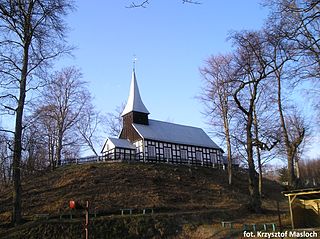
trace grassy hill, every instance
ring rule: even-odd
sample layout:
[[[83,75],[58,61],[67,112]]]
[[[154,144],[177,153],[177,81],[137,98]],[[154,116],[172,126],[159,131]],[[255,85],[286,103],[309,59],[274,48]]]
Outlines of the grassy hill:
[[[23,191],[22,200],[23,215],[27,220],[25,224],[13,229],[9,226],[12,196],[10,188],[0,193],[0,219],[2,223],[0,229],[0,238],[81,238],[83,229],[81,216],[74,216],[72,220],[67,216],[71,211],[68,207],[68,200],[89,201],[91,213],[97,213],[90,226],[91,238],[163,238],[164,236],[174,238],[194,238],[209,238],[208,235],[217,235],[211,238],[218,238],[228,232],[220,226],[221,221],[232,220],[239,224],[259,221],[272,222],[277,221],[277,215],[275,210],[276,200],[283,200],[280,186],[274,182],[266,181],[263,202],[265,210],[264,214],[254,215],[247,210],[248,197],[247,184],[247,175],[240,171],[234,174],[234,183],[231,187],[227,183],[227,173],[222,170],[209,168],[168,165],[164,164],[120,163],[102,163],[98,164],[64,166],[52,172],[44,172],[25,179],[22,187]],[[121,216],[119,211],[124,208],[134,209],[134,215]],[[154,209],[154,214],[141,215],[143,209],[150,208]],[[35,219],[36,214],[48,214],[49,219],[45,218]]]

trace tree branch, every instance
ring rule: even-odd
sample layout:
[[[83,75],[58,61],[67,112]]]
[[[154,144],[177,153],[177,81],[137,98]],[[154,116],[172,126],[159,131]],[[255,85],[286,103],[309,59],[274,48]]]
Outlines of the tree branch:
[[[150,4],[149,0],[145,0],[138,3],[134,2],[133,2],[128,6],[125,7],[127,8],[140,8],[138,7],[146,8],[148,4]],[[201,2],[193,0],[182,0],[183,5],[184,3],[193,4],[201,4]]]
[[[2,129],[0,129],[0,132],[5,132],[15,134],[15,132],[10,130]]]

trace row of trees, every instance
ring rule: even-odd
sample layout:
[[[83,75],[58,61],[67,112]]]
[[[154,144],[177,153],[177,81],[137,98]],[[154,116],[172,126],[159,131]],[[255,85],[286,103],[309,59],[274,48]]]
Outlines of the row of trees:
[[[13,160],[12,164],[13,176],[13,210],[12,219],[13,223],[21,223],[21,173],[22,143],[24,124],[24,116],[26,103],[32,98],[32,91],[42,86],[46,77],[48,68],[51,64],[53,59],[70,52],[71,48],[65,44],[66,25],[63,20],[69,11],[73,9],[73,5],[72,1],[66,0],[52,0],[48,1],[32,0],[25,1],[15,0],[0,0],[0,71],[1,83],[0,81],[1,93],[0,97],[2,109],[15,116],[14,129],[13,131],[2,129],[2,131],[13,133],[13,141],[10,147],[13,151]]]
[[[102,122],[102,118],[99,113],[95,111],[91,103],[91,97],[86,84],[82,79],[80,71],[74,67],[69,67],[55,73],[46,80],[46,84],[36,92],[38,92],[37,96],[27,104],[27,114],[24,118],[22,138],[22,148],[21,165],[20,167],[25,175],[31,174],[35,171],[50,167],[54,170],[58,163],[68,158],[74,158],[79,156],[80,149],[90,149],[93,154],[98,155],[96,148],[99,139],[97,126]],[[6,184],[10,182],[12,169],[11,164],[13,140],[12,136],[7,132],[0,132],[0,173],[2,181]],[[10,131],[8,130],[2,129],[2,131]]]
[[[120,120],[118,113],[104,116],[95,111],[86,82],[82,80],[82,73],[75,67],[68,67],[51,74],[50,70],[59,58],[70,54],[73,49],[66,41],[67,25],[64,20],[68,13],[76,8],[73,0],[0,0],[0,112],[6,122],[0,122],[0,186],[13,183],[13,200],[12,223],[18,225],[21,221],[21,175],[30,174],[37,170],[47,168],[54,169],[61,160],[78,157],[81,150],[90,150],[93,154],[98,155],[96,144],[100,139],[99,135],[104,132],[99,131],[99,125],[104,124],[112,135],[116,135],[119,131]],[[14,122],[12,126],[9,122]]]
[[[91,97],[85,82],[81,80],[81,74],[79,70],[74,67],[69,67],[55,73],[43,88],[40,96],[38,100],[34,102],[34,110],[27,120],[27,126],[24,132],[25,150],[27,154],[25,163],[31,166],[29,173],[34,166],[35,160],[41,160],[42,163],[49,163],[53,170],[62,159],[79,157],[80,146],[87,146],[96,155],[98,155],[95,145],[97,140],[96,131],[97,133],[97,127],[100,122],[100,117],[98,113],[94,111],[94,108],[91,103]]]
[[[88,90],[86,82],[82,80],[82,73],[75,67],[67,67],[51,75],[50,70],[58,58],[70,54],[73,48],[66,43],[67,26],[64,19],[70,11],[74,10],[74,2],[70,0],[0,0],[0,113],[7,122],[0,124],[0,185],[13,183],[13,203],[12,220],[13,224],[19,224],[21,220],[21,175],[30,174],[37,170],[47,168],[54,169],[61,160],[78,156],[81,149],[90,149],[94,155],[98,155],[96,144],[99,138],[98,125],[105,120],[93,107],[91,96]]]
[[[82,80],[82,73],[75,67],[68,67],[56,72],[47,78],[44,85],[38,89],[36,97],[26,104],[27,108],[23,122],[22,143],[22,149],[20,167],[22,176],[29,176],[41,170],[48,169],[54,170],[60,162],[79,157],[84,150],[90,150],[91,154],[98,156],[99,152],[97,146],[100,150],[102,140],[101,135],[105,132],[101,132],[101,128],[107,128],[110,135],[118,135],[121,128],[120,113],[121,106],[117,108],[115,113],[104,116],[95,111],[92,102],[91,96],[88,90],[86,82]],[[7,132],[8,130],[2,129],[0,136],[0,186],[10,184],[13,178],[12,171],[12,155],[14,142],[12,136]]]
[[[232,33],[229,38],[233,46],[233,51],[228,54],[211,56],[206,62],[205,66],[200,69],[204,80],[203,94],[201,98],[206,107],[206,113],[210,118],[210,124],[216,128],[217,135],[226,142],[227,148],[229,183],[232,184],[232,157],[245,158],[248,169],[250,204],[253,210],[257,212],[261,211],[262,175],[262,169],[263,163],[277,156],[285,157],[287,161],[289,187],[294,188],[297,184],[297,175],[295,166],[300,158],[303,144],[309,131],[308,123],[290,95],[298,97],[294,90],[297,85],[307,81],[319,87],[319,75],[320,63],[319,59],[320,19],[320,1],[310,0],[274,0],[270,5],[272,13],[266,21],[263,29],[256,31],[244,31]],[[310,95],[318,105],[319,94]]]
[[[299,162],[297,169],[297,176],[300,180],[300,184],[306,187],[316,187],[320,185],[320,160],[319,158],[317,159],[303,160]],[[273,171],[277,174],[276,175],[272,175],[271,179],[276,180],[283,184],[284,185],[286,185],[288,181],[288,172],[287,167],[283,167]]]

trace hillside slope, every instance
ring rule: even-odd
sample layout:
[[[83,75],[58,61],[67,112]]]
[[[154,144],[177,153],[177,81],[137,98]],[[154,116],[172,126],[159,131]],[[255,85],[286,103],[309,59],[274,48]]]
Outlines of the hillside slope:
[[[90,202],[90,209],[100,215],[114,215],[119,214],[121,208],[131,208],[137,211],[146,208],[153,208],[156,215],[163,216],[163,218],[174,217],[179,214],[184,215],[196,215],[214,213],[218,221],[223,219],[234,220],[251,214],[245,209],[248,201],[247,175],[239,171],[234,175],[234,182],[233,186],[228,186],[226,172],[218,169],[160,164],[126,163],[101,163],[99,164],[75,165],[59,168],[53,172],[44,172],[39,175],[35,175],[25,180],[23,184],[22,205],[24,217],[27,218],[36,214],[47,214],[51,216],[69,213],[68,202],[72,199]],[[9,222],[11,206],[11,190],[7,189],[0,197],[0,221]],[[264,205],[270,205],[276,200],[281,199],[280,186],[268,180],[265,184],[265,192]],[[175,220],[178,225],[184,222]],[[198,217],[195,221],[201,221]]]

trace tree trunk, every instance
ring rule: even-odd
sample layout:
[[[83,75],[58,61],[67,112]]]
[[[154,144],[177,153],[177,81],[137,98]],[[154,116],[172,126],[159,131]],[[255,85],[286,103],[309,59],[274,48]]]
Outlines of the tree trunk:
[[[251,128],[252,126],[252,112],[248,114],[248,119],[246,128],[247,146],[248,167],[249,175],[249,184],[250,202],[250,206],[252,210],[256,213],[260,213],[261,211],[261,201],[259,192],[257,172],[256,172],[254,163],[253,154],[253,144]]]
[[[278,100],[277,98],[278,104],[278,109],[280,117],[280,122],[282,130],[282,134],[284,141],[286,149],[288,170],[288,185],[290,188],[294,188],[295,186],[296,179],[294,169],[294,156],[292,152],[289,139],[287,130],[283,113],[282,103],[281,90],[281,80],[280,73],[276,72],[277,76],[278,90]]]
[[[291,152],[290,149],[287,155],[288,165],[288,186],[291,188],[295,188],[296,186],[296,178],[294,168],[294,157]]]
[[[56,166],[61,164],[62,152],[63,137],[63,133],[62,126],[59,125],[58,134],[58,139],[56,151]]]
[[[257,152],[258,165],[259,177],[259,192],[261,198],[262,195],[263,181],[262,166],[261,159],[260,150],[257,146],[256,150]]]
[[[21,181],[21,175],[20,168],[22,149],[23,114],[25,102],[26,92],[26,84],[28,64],[28,45],[24,47],[23,64],[21,75],[19,93],[18,106],[16,110],[15,132],[14,137],[14,141],[13,164],[13,203],[12,222],[15,226],[21,223]]]
[[[48,155],[52,171],[55,169],[54,153],[54,141],[53,136],[52,136],[48,134]]]
[[[7,182],[7,176],[5,164],[2,165],[3,180],[3,181],[6,186]]]
[[[300,171],[299,162],[297,158],[295,158],[295,165],[296,173],[296,177],[299,182],[300,179]]]
[[[257,159],[258,163],[259,179],[259,193],[261,198],[262,192],[263,179],[262,174],[262,168],[261,157],[260,150],[259,146],[256,146]],[[255,111],[255,106],[253,111],[254,115],[254,121],[253,119],[254,127],[255,137],[258,142],[259,140],[258,123],[256,109]]]
[[[229,129],[228,118],[227,120],[228,114],[225,109],[223,113],[224,114],[223,116],[225,135],[227,147],[227,151],[228,167],[228,182],[230,186],[232,183],[232,159],[231,142]]]

